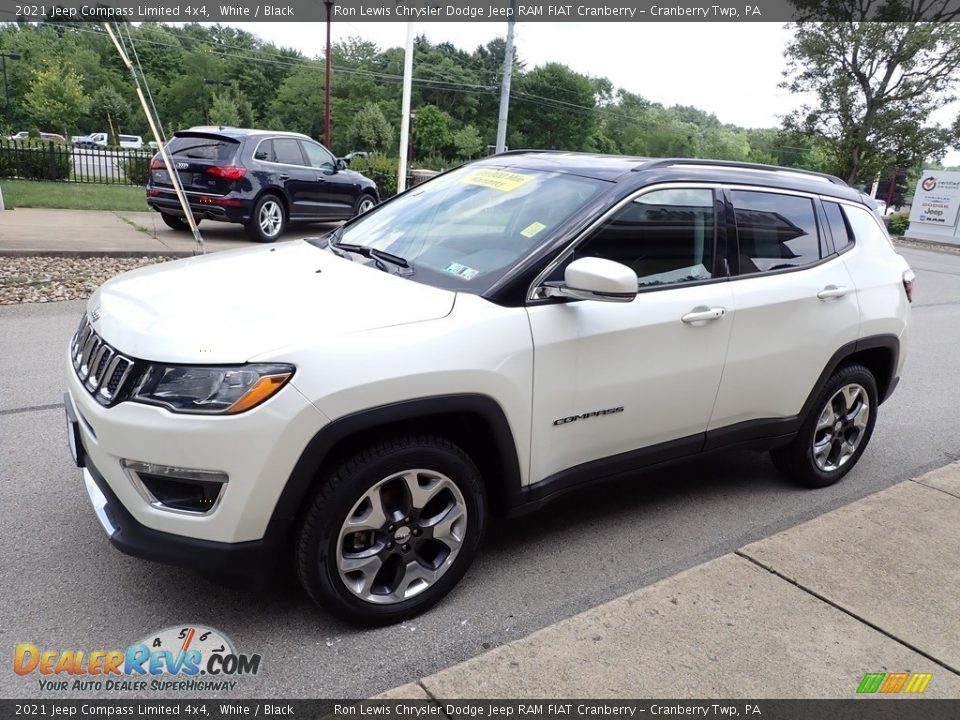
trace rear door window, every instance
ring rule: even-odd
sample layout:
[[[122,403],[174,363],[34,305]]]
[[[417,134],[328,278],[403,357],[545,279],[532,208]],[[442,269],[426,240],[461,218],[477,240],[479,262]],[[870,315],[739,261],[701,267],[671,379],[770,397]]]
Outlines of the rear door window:
[[[304,166],[305,164],[298,140],[285,138],[278,138],[273,140],[273,145],[275,157],[275,162],[282,164]]]
[[[816,215],[812,198],[769,192],[745,191],[736,190],[731,192],[735,214],[739,244],[740,275],[751,274],[795,268],[816,263],[821,259],[821,254]]]

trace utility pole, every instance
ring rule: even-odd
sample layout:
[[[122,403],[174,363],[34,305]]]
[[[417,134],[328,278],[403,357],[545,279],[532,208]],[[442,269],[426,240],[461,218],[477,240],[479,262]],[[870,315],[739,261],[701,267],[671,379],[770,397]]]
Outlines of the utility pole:
[[[402,112],[400,136],[399,159],[397,185],[397,192],[401,193],[406,189],[406,185],[410,124],[410,113],[413,59],[415,31],[413,22],[408,22],[404,64],[404,72],[402,90]]]
[[[512,0],[511,5],[511,13],[508,25],[500,99],[499,113],[496,146],[496,153],[503,153],[506,148],[506,136],[509,105],[513,58],[513,46],[516,4],[516,0]]]
[[[324,138],[324,144],[329,150],[331,146],[331,132],[330,128],[331,116],[331,110],[330,106],[331,100],[331,20],[333,0],[324,0],[327,15],[326,18],[326,42],[325,65],[325,110],[324,125],[325,129]]]
[[[0,62],[2,62],[2,70],[4,82],[5,100],[5,117],[8,123],[11,123],[11,131],[13,131],[12,124],[12,119],[10,111],[10,102],[6,68],[6,61],[8,58],[12,60],[17,60],[21,59],[21,54],[12,52],[10,53],[0,53]]]

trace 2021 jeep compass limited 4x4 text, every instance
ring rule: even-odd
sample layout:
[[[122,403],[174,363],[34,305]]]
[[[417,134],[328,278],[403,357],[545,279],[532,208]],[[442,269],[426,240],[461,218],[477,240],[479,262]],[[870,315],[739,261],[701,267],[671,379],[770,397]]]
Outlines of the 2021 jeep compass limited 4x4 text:
[[[895,388],[903,366],[913,275],[860,194],[835,178],[765,166],[519,151],[496,156],[443,173],[322,237],[171,262],[122,274],[97,289],[66,352],[69,388],[66,403],[71,446],[100,521],[116,547],[135,556],[222,573],[264,572],[289,552],[309,596],[337,614],[364,624],[397,621],[430,607],[458,582],[477,551],[489,513],[512,514],[537,508],[558,494],[643,467],[733,445],[771,451],[778,467],[799,483],[818,488],[841,480],[865,451],[881,404]]]

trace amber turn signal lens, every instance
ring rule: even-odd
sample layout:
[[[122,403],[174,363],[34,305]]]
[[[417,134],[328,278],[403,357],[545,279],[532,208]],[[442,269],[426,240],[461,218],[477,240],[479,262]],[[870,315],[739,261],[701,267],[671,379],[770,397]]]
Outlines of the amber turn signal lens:
[[[291,376],[291,372],[286,374],[265,376],[259,380],[242,396],[226,410],[226,414],[236,414],[252,408],[269,398],[281,388]]]

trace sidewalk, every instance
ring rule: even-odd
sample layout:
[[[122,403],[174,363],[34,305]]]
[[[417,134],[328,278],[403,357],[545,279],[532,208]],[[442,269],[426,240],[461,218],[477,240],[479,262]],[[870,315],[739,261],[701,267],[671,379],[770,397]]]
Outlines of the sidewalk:
[[[147,256],[185,257],[194,255],[195,243],[191,234],[174,231],[166,226],[156,212],[42,209],[20,208],[0,212],[0,256],[23,255],[37,255],[83,257],[88,256],[138,257]],[[243,226],[216,222],[201,222],[200,229],[208,252],[253,246],[259,244],[247,239]],[[331,225],[318,224],[291,226],[280,239],[294,239],[325,233]]]
[[[568,619],[445,670],[378,696],[392,699],[649,698],[852,698],[865,673],[933,673],[923,698],[960,698],[960,463],[955,463],[884,491]]]

